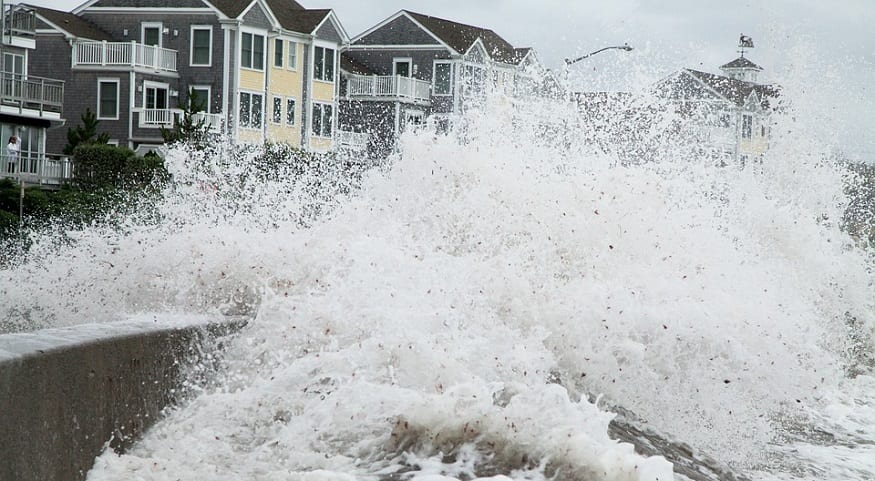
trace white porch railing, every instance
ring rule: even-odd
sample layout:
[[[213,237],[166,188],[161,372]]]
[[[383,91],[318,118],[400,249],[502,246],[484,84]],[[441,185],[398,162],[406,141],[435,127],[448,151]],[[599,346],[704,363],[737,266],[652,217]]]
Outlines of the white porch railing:
[[[179,109],[139,109],[138,111],[140,127],[163,127],[167,128],[172,127],[175,123],[176,114],[182,113]]]
[[[366,133],[357,133],[355,132],[339,130],[335,132],[335,138],[336,146],[341,149],[344,149],[356,152],[361,152],[366,150],[368,146],[370,135]]]
[[[195,122],[203,122],[204,126],[207,127],[210,132],[221,132],[222,128],[223,120],[222,114],[214,114],[202,112],[198,112],[193,115],[191,119]]]
[[[0,155],[0,178],[11,178],[23,181],[28,184],[37,185],[57,186],[70,181],[73,177],[73,161],[66,157],[40,155],[36,153],[23,153],[13,161],[6,154]]]
[[[74,44],[73,67],[114,67],[150,69],[161,72],[177,72],[177,51],[141,44],[134,41],[128,42],[97,42],[81,41]]]
[[[13,103],[23,108],[38,110],[41,114],[46,111],[60,114],[62,110],[64,97],[64,81],[17,74],[6,72],[0,72],[0,100],[5,104]]]
[[[426,102],[430,100],[430,90],[431,86],[429,82],[402,76],[371,76],[351,75],[348,80],[347,89],[347,95],[351,97],[363,96],[368,97],[397,97]]]

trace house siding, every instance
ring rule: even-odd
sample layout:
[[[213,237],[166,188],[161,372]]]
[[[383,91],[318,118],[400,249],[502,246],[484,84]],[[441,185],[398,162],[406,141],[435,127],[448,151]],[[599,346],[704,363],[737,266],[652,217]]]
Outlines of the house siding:
[[[327,20],[316,32],[315,37],[321,40],[332,42],[339,44],[343,43],[343,39],[330,20]]]
[[[357,45],[436,45],[440,43],[437,40],[407,17],[402,15],[379,29],[359,39],[354,43]]]
[[[251,27],[267,29],[271,29],[272,25],[267,14],[263,10],[260,5],[256,3],[244,16],[243,19],[245,25]]]

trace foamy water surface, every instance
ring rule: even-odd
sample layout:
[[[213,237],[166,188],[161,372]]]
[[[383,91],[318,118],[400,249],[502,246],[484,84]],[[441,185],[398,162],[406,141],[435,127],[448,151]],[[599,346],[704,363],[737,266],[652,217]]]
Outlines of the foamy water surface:
[[[159,224],[129,223],[121,229],[92,229],[75,233],[76,241],[64,246],[36,245],[31,259],[1,274],[0,285],[9,301],[3,313],[25,312],[32,325],[117,319],[120,314],[249,311],[254,318],[226,352],[227,370],[217,383],[164,420],[127,454],[100,456],[88,480],[159,480],[532,479],[671,480],[671,464],[659,457],[645,458],[607,436],[611,405],[632,410],[652,428],[706,452],[754,479],[870,479],[875,476],[874,382],[857,354],[872,349],[872,277],[868,255],[838,228],[844,204],[842,169],[800,138],[777,139],[763,163],[741,169],[676,155],[634,165],[620,165],[609,155],[541,136],[500,105],[471,121],[463,139],[425,131],[404,137],[402,152],[381,168],[371,169],[351,192],[316,196],[291,178],[232,188],[204,170],[195,172],[183,149],[169,151],[169,164],[179,183],[166,193]],[[326,207],[302,223],[314,201]]]

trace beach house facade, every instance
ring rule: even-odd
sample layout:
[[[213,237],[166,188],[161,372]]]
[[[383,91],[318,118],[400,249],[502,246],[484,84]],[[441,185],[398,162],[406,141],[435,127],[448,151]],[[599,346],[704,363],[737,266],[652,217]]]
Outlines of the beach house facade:
[[[100,131],[109,133],[111,142],[142,152],[157,149],[163,142],[162,129],[172,129],[192,95],[200,111],[196,117],[209,129],[240,143],[283,142],[307,149],[326,150],[334,147],[331,130],[336,112],[337,84],[333,77],[338,70],[338,49],[348,38],[332,10],[310,10],[291,0],[140,0],[90,0],[69,13],[33,6],[39,20],[37,69],[62,73],[75,94],[68,97],[65,107],[73,124],[88,110],[96,112]],[[49,138],[52,148],[62,149],[67,139],[61,134]]]

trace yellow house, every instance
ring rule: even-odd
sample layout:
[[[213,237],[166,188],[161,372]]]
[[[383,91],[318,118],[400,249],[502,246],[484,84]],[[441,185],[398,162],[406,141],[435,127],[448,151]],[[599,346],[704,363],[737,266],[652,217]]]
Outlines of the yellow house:
[[[272,142],[289,144],[306,150],[327,151],[334,148],[334,127],[337,123],[337,109],[339,58],[338,51],[348,40],[348,36],[333,11],[326,9],[306,9],[291,0],[254,0],[242,6],[229,0],[212,2],[226,13],[221,26],[226,33],[225,55],[232,58],[225,64],[228,94],[230,118],[226,119],[228,130],[235,142],[250,143]]]

